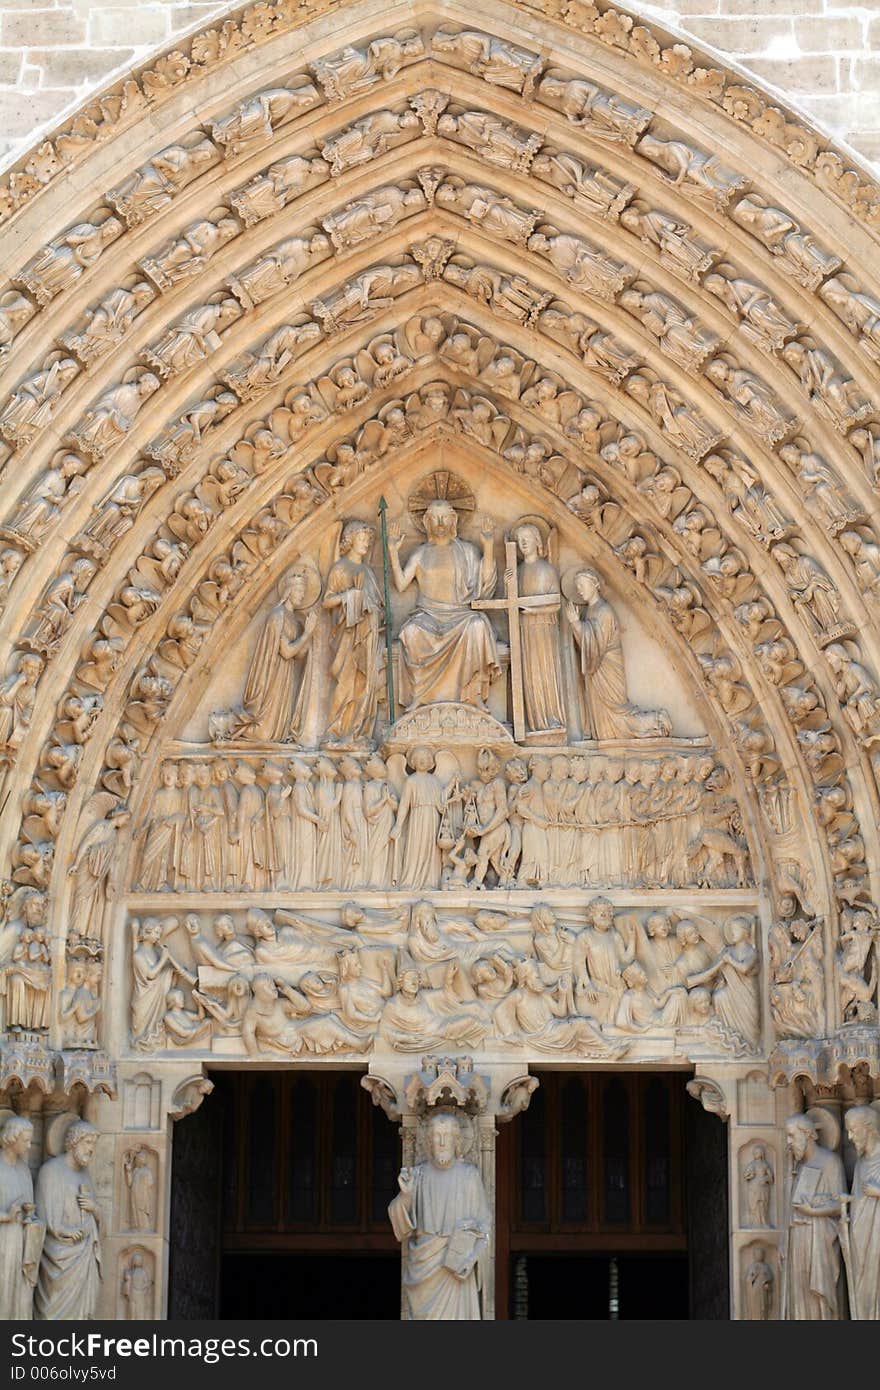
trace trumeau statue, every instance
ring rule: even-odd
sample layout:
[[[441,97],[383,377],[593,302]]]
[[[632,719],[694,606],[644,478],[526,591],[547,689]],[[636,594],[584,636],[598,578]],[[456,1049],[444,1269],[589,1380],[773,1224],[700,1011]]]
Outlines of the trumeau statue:
[[[492,1218],[482,1179],[476,1167],[461,1158],[462,1140],[459,1120],[453,1112],[438,1112],[427,1121],[428,1160],[402,1169],[398,1179],[400,1191],[388,1207],[394,1234],[403,1246],[403,1287],[408,1317],[413,1320],[479,1320],[482,1316],[480,1296]]]

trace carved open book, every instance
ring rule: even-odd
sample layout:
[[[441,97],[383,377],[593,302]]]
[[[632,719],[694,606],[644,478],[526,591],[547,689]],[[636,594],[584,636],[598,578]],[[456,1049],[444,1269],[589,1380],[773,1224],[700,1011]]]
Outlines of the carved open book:
[[[479,1233],[469,1230],[456,1230],[450,1237],[443,1265],[459,1277],[463,1277],[469,1273],[476,1263],[479,1246]]]

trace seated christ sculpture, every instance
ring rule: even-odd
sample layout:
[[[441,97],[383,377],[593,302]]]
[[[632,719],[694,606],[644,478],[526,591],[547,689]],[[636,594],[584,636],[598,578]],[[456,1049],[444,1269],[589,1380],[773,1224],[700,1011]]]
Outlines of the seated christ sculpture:
[[[500,674],[494,634],[487,615],[471,608],[472,601],[492,596],[495,588],[494,527],[485,517],[481,527],[481,548],[457,537],[457,513],[451,504],[439,499],[431,502],[423,515],[427,541],[416,549],[403,567],[398,556],[403,538],[400,526],[392,525],[389,550],[391,566],[397,590],[402,593],[414,583],[419,587],[417,604],[400,629],[401,700],[409,709],[438,702],[459,702],[485,708],[491,682]]]

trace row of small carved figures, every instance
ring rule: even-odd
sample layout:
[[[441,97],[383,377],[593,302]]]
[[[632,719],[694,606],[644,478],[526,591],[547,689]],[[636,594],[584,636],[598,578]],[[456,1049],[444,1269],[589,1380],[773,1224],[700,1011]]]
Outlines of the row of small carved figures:
[[[166,762],[139,830],[135,886],[146,891],[227,891],[266,889],[533,887],[551,883],[573,886],[615,881],[672,886],[742,887],[750,880],[750,866],[737,806],[727,790],[727,774],[710,755],[670,755],[656,760],[554,755],[509,758],[504,766],[488,749],[479,754],[480,776],[473,782],[463,777],[449,754],[444,780],[429,749],[411,750],[419,769],[406,775],[403,755],[369,755],[363,763],[352,755],[294,758],[286,765],[274,759]]]
[[[655,910],[643,923],[635,913],[619,914],[608,899],[596,898],[586,909],[586,924],[561,924],[550,907],[538,904],[527,917],[488,911],[440,922],[433,904],[422,901],[396,915],[367,914],[354,903],[341,910],[340,927],[291,911],[248,910],[239,936],[233,915],[219,914],[208,937],[197,913],[184,918],[191,964],[182,962],[164,942],[182,926],[177,916],[132,918],[132,1044],[138,1050],[199,1046],[214,1035],[243,1036],[247,1051],[293,1054],[368,1050],[377,1036],[403,1052],[450,1042],[478,1046],[489,1036],[508,1042],[528,1041],[542,1050],[619,1054],[630,1044],[617,1037],[603,1038],[604,1028],[632,1035],[652,1029],[698,1028],[707,1024],[725,1047],[744,1051],[757,1045],[760,1033],[759,966],[752,918],[735,914],[722,924]],[[701,933],[702,925],[717,942],[713,947]]]

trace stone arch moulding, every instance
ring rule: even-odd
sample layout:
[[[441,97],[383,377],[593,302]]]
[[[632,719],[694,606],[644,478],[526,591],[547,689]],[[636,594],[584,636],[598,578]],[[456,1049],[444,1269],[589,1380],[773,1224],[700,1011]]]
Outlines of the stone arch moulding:
[[[1,1084],[60,1085],[123,1156],[141,1133],[156,1185],[156,1241],[128,1274],[130,1307],[166,1297],[161,1255],[171,1127],[210,1092],[205,1066],[318,1056],[378,1067],[406,1113],[405,1076],[418,1051],[463,1049],[483,1056],[496,1111],[506,1084],[540,1059],[698,1067],[694,1093],[731,1124],[731,1160],[760,1141],[781,1174],[780,1105],[847,1082],[857,1099],[880,1073],[876,996],[880,698],[880,380],[879,195],[859,164],[732,69],[621,12],[579,1],[488,2],[476,28],[456,3],[293,5],[280,2],[237,11],[109,89],[11,171],[0,193],[0,777],[7,973],[28,949],[34,978],[7,994]],[[433,936],[394,923],[420,897],[397,876],[357,922],[345,916],[349,890],[294,892],[268,864],[248,949],[243,894],[205,869],[143,886],[141,867],[164,765],[280,763],[286,790],[291,750],[247,743],[206,716],[230,653],[245,674],[256,636],[290,567],[311,560],[324,586],[345,520],[374,518],[381,495],[395,521],[419,487],[459,473],[472,507],[541,517],[546,557],[594,568],[624,619],[624,651],[649,652],[694,715],[686,733],[658,734],[640,750],[572,745],[586,782],[631,759],[689,787],[688,759],[705,764],[682,847],[702,868],[618,883],[599,867],[569,881],[503,885],[501,860],[424,889],[449,940],[448,912],[473,911],[473,872],[499,876],[483,921],[456,941],[469,970],[480,931],[498,931],[511,958],[459,992],[455,1033],[422,1031],[409,1058],[402,1019],[435,1018],[419,992],[456,991]],[[562,956],[588,901],[605,891],[629,923],[627,998],[597,1030],[586,1003],[563,1007]],[[299,1049],[260,1045],[260,1024],[241,1023],[251,985],[229,992],[216,920],[224,916],[237,949],[287,989]],[[555,1011],[510,1054],[473,1021],[482,1007],[552,987]],[[710,969],[729,950],[754,971],[753,1028],[732,1028]],[[645,1025],[643,990],[662,983],[664,931],[683,923],[692,999],[668,956],[670,1006]],[[734,1099],[745,1075],[769,1080],[767,1134],[757,1134]],[[518,901],[543,972],[503,981],[524,946],[508,920]],[[378,1041],[372,1033],[408,962],[423,976]],[[178,966],[174,1000],[151,1001],[147,979],[162,978],[162,933]],[[305,990],[295,958],[309,932],[332,930]],[[485,738],[518,758],[502,701]],[[383,741],[399,797],[406,774],[393,726]],[[464,782],[477,778],[477,732],[458,770]],[[309,776],[321,753],[317,734],[296,754]],[[662,888],[667,927],[646,924]],[[120,1272],[134,1250],[119,1218]],[[462,533],[478,542],[477,512],[464,511]],[[556,920],[528,918],[547,898]],[[137,1087],[151,1096],[130,1118]]]

